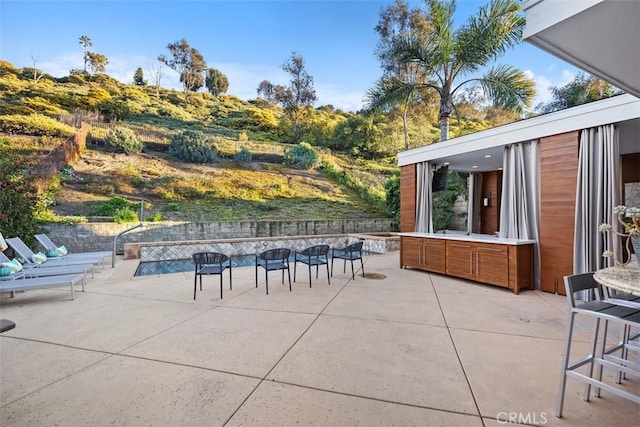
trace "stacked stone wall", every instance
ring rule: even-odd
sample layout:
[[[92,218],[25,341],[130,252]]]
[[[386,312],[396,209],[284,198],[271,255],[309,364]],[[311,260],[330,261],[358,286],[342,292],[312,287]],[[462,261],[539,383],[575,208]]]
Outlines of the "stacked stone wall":
[[[387,218],[369,219],[318,220],[308,221],[240,221],[218,222],[177,222],[145,223],[143,227],[136,228],[124,234],[117,239],[116,253],[123,254],[125,243],[207,240],[317,235],[389,232],[393,230],[393,219]],[[112,250],[115,236],[133,226],[132,224],[101,223],[86,223],[84,224],[52,224],[45,227],[46,234],[58,245],[65,245],[70,252],[78,252]]]

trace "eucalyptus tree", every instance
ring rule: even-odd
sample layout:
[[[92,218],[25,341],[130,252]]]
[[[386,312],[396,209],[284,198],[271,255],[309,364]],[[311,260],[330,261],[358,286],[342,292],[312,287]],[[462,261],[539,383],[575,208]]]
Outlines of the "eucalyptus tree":
[[[105,55],[93,52],[87,52],[88,62],[89,69],[92,71],[92,74],[104,73],[108,64],[108,60]]]
[[[300,121],[306,108],[312,106],[317,99],[316,93],[313,84],[313,77],[305,70],[303,57],[294,52],[292,52],[290,59],[280,67],[292,77],[288,86],[275,85],[266,80],[262,81],[259,85],[257,91],[259,95],[263,95],[267,101],[275,103],[283,107],[292,124],[294,136],[294,141],[298,142],[300,138]]]
[[[225,93],[228,89],[229,85],[228,78],[219,70],[210,68],[206,72],[205,85],[211,94],[216,97],[220,95]]]
[[[176,72],[180,75],[180,80],[183,85],[185,95],[185,99],[189,91],[196,91],[204,85],[204,78],[203,73],[207,68],[203,55],[196,49],[191,47],[184,38],[174,43],[168,43],[167,48],[171,54],[171,58],[164,55],[159,55],[158,60]]]
[[[449,120],[454,108],[454,100],[457,93],[471,87],[480,87],[488,101],[494,106],[516,111],[522,111],[530,105],[535,94],[535,83],[521,71],[509,65],[492,64],[496,59],[521,41],[525,19],[520,13],[520,2],[516,0],[491,0],[489,4],[481,7],[476,14],[469,17],[466,23],[454,30],[453,16],[456,9],[456,0],[425,0],[428,7],[427,16],[430,26],[426,35],[411,32],[398,43],[394,56],[403,64],[414,64],[421,68],[423,74],[428,77],[428,81],[412,84],[394,84],[390,96],[401,96],[411,88],[434,92],[439,97],[439,116],[442,142],[449,138]]]
[[[383,70],[383,75],[367,93],[365,97],[367,112],[388,112],[399,106],[403,127],[405,149],[409,149],[408,113],[412,104],[418,100],[421,87],[418,83],[424,84],[426,80],[421,68],[417,67],[414,63],[401,61],[398,57],[398,45],[409,32],[419,36],[425,37],[429,26],[426,16],[422,10],[418,8],[410,9],[407,3],[403,0],[398,0],[382,11],[378,23],[375,28],[380,37],[376,49],[376,55],[380,62]]]

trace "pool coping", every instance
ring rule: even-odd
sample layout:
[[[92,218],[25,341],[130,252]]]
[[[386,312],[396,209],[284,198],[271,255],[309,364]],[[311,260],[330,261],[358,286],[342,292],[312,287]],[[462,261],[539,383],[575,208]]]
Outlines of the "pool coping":
[[[295,250],[301,250],[312,245],[327,244],[333,247],[342,247],[359,240],[364,240],[363,250],[372,253],[385,253],[399,249],[399,236],[394,233],[380,233],[376,234],[358,233],[350,233],[346,234],[335,234],[292,236],[265,237],[177,241],[144,242],[126,243],[124,247],[124,260],[131,260],[137,259],[141,262],[186,259],[196,252],[209,251],[220,252],[235,256],[251,255],[266,250],[279,247],[285,247]]]

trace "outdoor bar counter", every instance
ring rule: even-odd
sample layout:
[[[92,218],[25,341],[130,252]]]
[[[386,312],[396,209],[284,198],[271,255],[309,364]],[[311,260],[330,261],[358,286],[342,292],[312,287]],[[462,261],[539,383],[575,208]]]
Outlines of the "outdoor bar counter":
[[[400,268],[414,268],[507,288],[518,294],[521,289],[534,288],[533,270],[534,240],[506,239],[492,235],[476,234],[469,235],[455,232],[445,233],[428,233],[406,232],[400,234]]]

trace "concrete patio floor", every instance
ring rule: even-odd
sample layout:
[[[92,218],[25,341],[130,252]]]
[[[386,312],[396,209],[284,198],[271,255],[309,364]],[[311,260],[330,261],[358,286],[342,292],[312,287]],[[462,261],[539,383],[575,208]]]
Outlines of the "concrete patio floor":
[[[115,269],[103,269],[72,302],[68,288],[50,289],[1,296],[0,317],[13,320],[17,327],[0,335],[0,425],[5,426],[63,425],[244,426],[250,425],[289,426],[415,425],[420,426],[496,426],[515,423],[556,426],[638,426],[640,409],[636,404],[606,392],[588,402],[583,401],[583,385],[569,378],[563,419],[554,417],[566,322],[566,302],[563,296],[528,290],[517,296],[508,290],[398,267],[398,252],[369,256],[365,261],[366,277],[343,274],[341,263],[328,286],[323,270],[309,289],[306,268],[300,268],[292,292],[280,284],[279,272],[270,273],[270,295],[265,295],[263,270],[256,290],[253,266],[233,269],[233,290],[228,290],[228,276],[224,275],[225,297],[220,301],[218,276],[205,277],[203,289],[193,301],[193,272],[132,278],[137,262],[119,260]],[[581,322],[577,331],[575,353],[587,354],[590,326]],[[633,378],[624,385],[637,391],[640,383]]]

